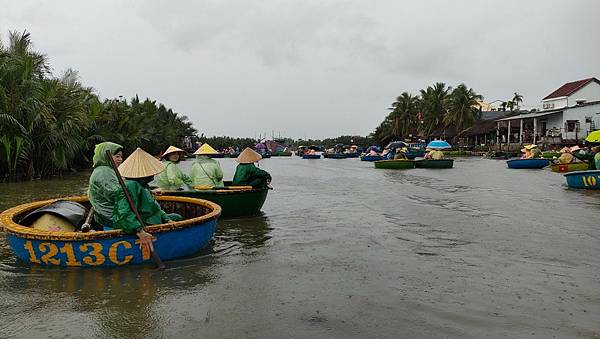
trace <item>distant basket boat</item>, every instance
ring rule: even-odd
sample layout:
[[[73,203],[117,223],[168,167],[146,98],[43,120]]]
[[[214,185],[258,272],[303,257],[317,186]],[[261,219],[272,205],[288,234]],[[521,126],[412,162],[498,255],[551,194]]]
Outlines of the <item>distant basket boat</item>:
[[[572,188],[583,189],[600,189],[600,170],[590,170],[586,171],[577,171],[564,174],[564,176],[566,179],[568,187]]]
[[[541,158],[536,158],[532,159],[512,159],[507,161],[507,166],[512,169],[540,169],[545,167],[550,164],[550,160]]]
[[[347,158],[356,158],[360,157],[360,153],[356,152],[346,152],[348,153],[343,153],[345,154]]]
[[[551,169],[553,172],[564,173],[576,171],[584,171],[588,170],[589,166],[587,163],[583,162],[575,162],[577,163],[559,164],[553,164],[551,165]]]
[[[37,229],[18,224],[24,215],[59,199],[39,201],[21,205],[8,209],[0,214],[0,221],[7,235],[8,243],[19,258],[26,263],[50,266],[76,266],[80,267],[119,266],[152,262],[150,252],[140,250],[138,238],[134,235],[129,235],[117,230],[82,233],[83,232],[55,232]],[[156,251],[164,261],[190,255],[196,253],[208,245],[216,229],[217,219],[221,213],[221,207],[211,201],[183,197],[156,197],[166,213],[178,213],[185,218],[181,221],[157,225],[146,226],[145,230],[157,238],[153,244]],[[60,200],[67,200],[89,205],[87,197],[71,197]]]
[[[302,158],[305,159],[320,159],[321,157],[321,155],[319,154],[306,154],[302,155]]]
[[[375,168],[382,169],[411,169],[415,167],[415,162],[411,160],[401,160],[397,159],[399,160],[385,160],[375,161],[374,164]]]
[[[431,159],[424,159],[422,160],[416,160],[415,163],[415,167],[418,168],[424,168],[439,169],[452,168],[454,160],[452,159],[437,159],[439,160]]]
[[[332,159],[346,159],[347,157],[348,156],[344,153],[323,153],[323,157],[325,158]]]
[[[373,156],[365,155],[363,156],[361,156],[360,159],[362,161],[368,161],[370,162],[384,160],[384,157],[380,155]]]
[[[272,156],[281,157],[287,157],[292,156],[292,152],[288,151],[278,151],[280,152],[273,153]]]

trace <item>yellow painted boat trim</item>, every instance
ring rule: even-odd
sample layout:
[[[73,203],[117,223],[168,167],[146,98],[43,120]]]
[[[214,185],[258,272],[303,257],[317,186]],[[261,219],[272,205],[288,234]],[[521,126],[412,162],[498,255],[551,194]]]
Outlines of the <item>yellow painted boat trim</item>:
[[[0,215],[0,222],[5,232],[28,239],[68,241],[80,241],[102,239],[125,236],[125,233],[120,230],[103,231],[83,233],[84,232],[54,232],[36,229],[29,227],[20,225],[13,221],[16,216],[29,212],[53,202],[60,200],[67,200],[82,203],[89,201],[87,196],[78,196],[40,201],[19,205],[4,211]],[[206,200],[186,197],[172,196],[157,196],[156,199],[162,201],[188,203],[212,209],[208,214],[176,222],[147,226],[146,225],[145,230],[150,233],[160,233],[180,229],[199,224],[218,218],[221,213],[221,207],[214,203]]]

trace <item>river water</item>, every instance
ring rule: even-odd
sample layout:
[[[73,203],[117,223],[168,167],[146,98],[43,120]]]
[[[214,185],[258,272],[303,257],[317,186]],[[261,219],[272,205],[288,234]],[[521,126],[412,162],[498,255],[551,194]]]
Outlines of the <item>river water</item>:
[[[563,176],[546,170],[508,170],[504,162],[477,158],[456,159],[453,170],[375,170],[372,164],[352,159],[305,160],[294,157],[264,159],[260,165],[275,177],[261,216],[244,219],[220,220],[213,247],[191,258],[168,262],[168,269],[161,271],[145,265],[112,269],[71,269],[28,267],[16,260],[2,233],[0,239],[0,337],[124,337],[288,338],[517,337],[539,338],[600,337],[600,193],[566,189]],[[81,173],[65,179],[0,185],[0,210],[23,202],[84,192],[89,173]],[[231,159],[221,159],[226,179],[233,175],[235,164]]]

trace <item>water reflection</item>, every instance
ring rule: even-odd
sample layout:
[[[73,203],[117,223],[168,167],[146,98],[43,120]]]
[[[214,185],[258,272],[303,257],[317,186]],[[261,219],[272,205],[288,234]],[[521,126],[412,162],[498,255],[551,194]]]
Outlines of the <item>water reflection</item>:
[[[216,242],[215,247],[217,251],[224,248],[228,249],[238,247],[245,253],[251,253],[257,249],[266,246],[271,238],[271,232],[272,228],[268,217],[264,215],[260,215],[255,217],[234,219],[225,219],[219,220],[218,226],[215,235]]]

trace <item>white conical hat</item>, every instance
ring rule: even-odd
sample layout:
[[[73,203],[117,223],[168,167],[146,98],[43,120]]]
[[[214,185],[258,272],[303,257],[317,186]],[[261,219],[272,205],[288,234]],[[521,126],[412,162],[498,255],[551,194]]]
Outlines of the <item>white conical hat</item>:
[[[197,155],[204,155],[219,154],[219,152],[217,151],[207,143],[205,143],[192,154]]]
[[[161,162],[145,151],[138,147],[118,168],[122,176],[126,178],[141,178],[153,176],[163,171],[165,167]]]
[[[187,152],[183,150],[174,146],[169,146],[167,150],[164,152],[162,156],[163,158],[167,156],[169,154],[174,153],[178,152],[176,153],[182,152],[180,153],[185,153]]]
[[[258,153],[252,149],[248,147],[246,147],[236,159],[237,162],[243,164],[247,164],[256,162],[262,159],[262,156]]]

